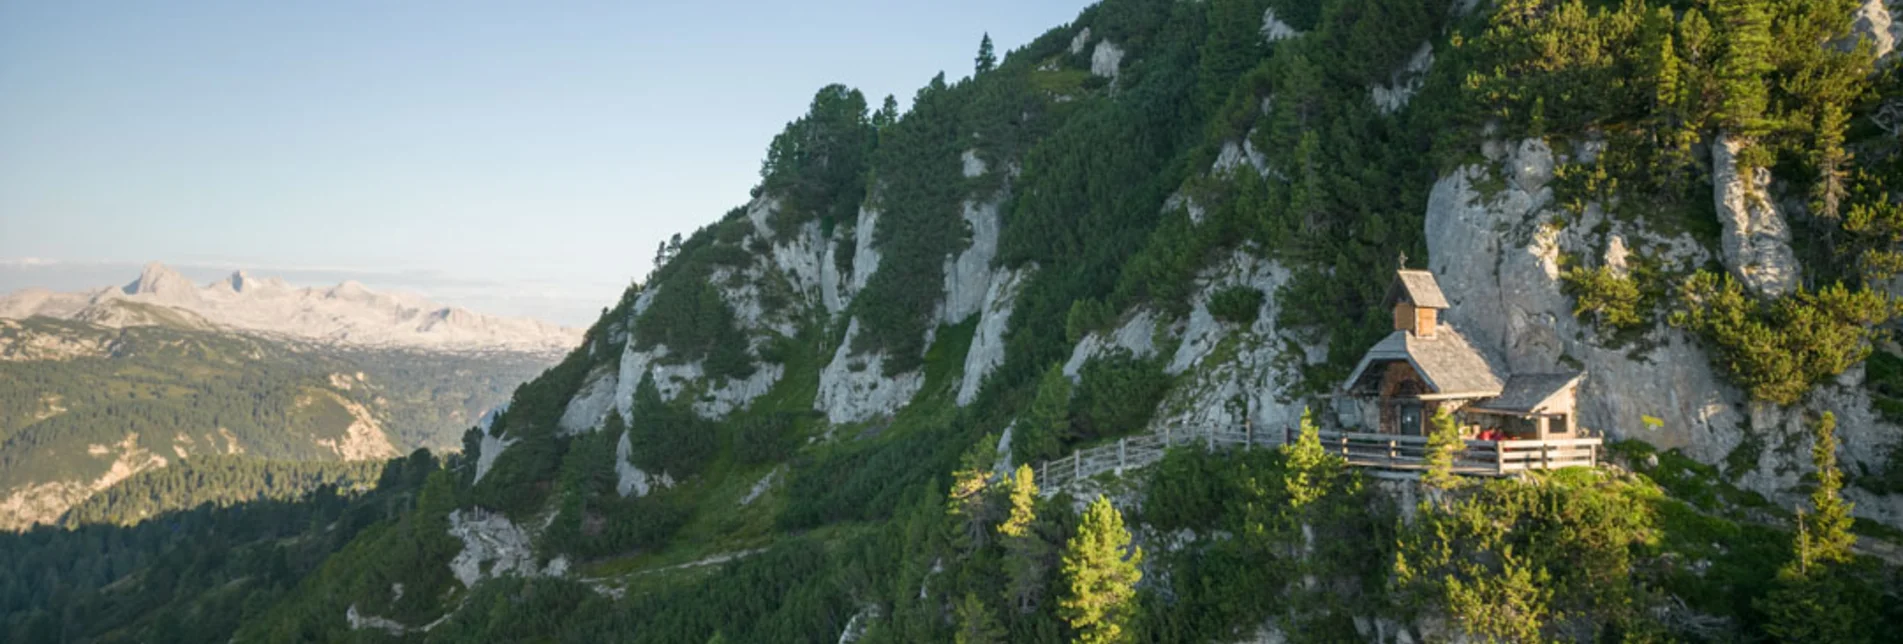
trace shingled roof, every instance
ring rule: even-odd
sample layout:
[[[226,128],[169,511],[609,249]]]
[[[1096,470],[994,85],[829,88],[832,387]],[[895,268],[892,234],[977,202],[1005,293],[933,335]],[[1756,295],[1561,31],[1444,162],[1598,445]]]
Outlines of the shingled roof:
[[[1391,286],[1386,297],[1386,304],[1391,305],[1398,299],[1404,298],[1414,306],[1424,308],[1445,309],[1451,307],[1432,274],[1424,270],[1403,269],[1398,271],[1396,280]]]
[[[1351,390],[1372,365],[1395,361],[1406,361],[1412,365],[1435,394],[1459,397],[1483,398],[1500,396],[1505,388],[1505,370],[1493,360],[1477,350],[1450,325],[1440,324],[1432,338],[1397,330],[1370,349],[1347,380],[1347,385]]]
[[[1514,374],[1509,377],[1501,393],[1497,397],[1477,403],[1475,407],[1486,410],[1524,414],[1547,413],[1546,404],[1580,380],[1584,374],[1576,373],[1540,373],[1536,374]]]

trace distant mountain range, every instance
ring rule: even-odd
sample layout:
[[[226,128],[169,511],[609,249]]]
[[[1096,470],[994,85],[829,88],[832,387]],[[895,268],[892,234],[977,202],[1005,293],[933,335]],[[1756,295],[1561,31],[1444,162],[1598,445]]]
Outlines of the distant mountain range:
[[[352,280],[327,288],[298,288],[272,277],[256,278],[243,271],[201,286],[163,263],[148,263],[138,278],[122,287],[107,287],[85,292],[59,292],[29,288],[0,297],[0,318],[22,319],[37,316],[79,321],[107,327],[160,326],[199,330],[230,330],[347,347],[400,348],[465,352],[509,352],[561,354],[579,343],[583,331],[531,319],[486,316],[458,307],[441,305],[412,294],[375,292]]]

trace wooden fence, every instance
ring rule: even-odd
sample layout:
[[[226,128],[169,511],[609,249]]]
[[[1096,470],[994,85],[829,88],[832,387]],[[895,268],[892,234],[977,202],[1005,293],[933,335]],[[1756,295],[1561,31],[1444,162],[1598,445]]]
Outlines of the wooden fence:
[[[1167,426],[1162,431],[1120,439],[1114,443],[1074,451],[1069,455],[1040,463],[1035,468],[1039,488],[1043,495],[1050,496],[1062,489],[1105,472],[1114,472],[1120,475],[1127,470],[1143,467],[1159,461],[1170,448],[1191,446],[1213,451],[1219,448],[1276,446],[1282,443],[1282,432],[1260,432],[1248,427],[1233,429],[1214,428],[1201,431],[1188,431]]]
[[[1035,467],[1039,489],[1045,497],[1104,472],[1121,473],[1157,462],[1173,447],[1196,447],[1211,451],[1221,448],[1275,447],[1294,439],[1294,428],[1263,432],[1246,426],[1241,428],[1211,428],[1199,431],[1168,427],[1159,432],[1119,439],[1114,443],[1076,450],[1069,455],[1040,463]],[[1453,472],[1467,475],[1500,476],[1525,471],[1579,466],[1596,467],[1602,438],[1572,438],[1543,440],[1467,441],[1467,448],[1454,455]],[[1322,445],[1354,466],[1405,471],[1426,469],[1427,443],[1426,437],[1327,431],[1319,433]]]

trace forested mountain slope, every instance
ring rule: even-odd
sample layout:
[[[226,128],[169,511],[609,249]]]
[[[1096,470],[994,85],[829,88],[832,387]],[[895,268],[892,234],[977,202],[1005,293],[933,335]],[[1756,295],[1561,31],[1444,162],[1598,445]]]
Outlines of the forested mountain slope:
[[[140,473],[207,456],[315,462],[384,460],[423,446],[439,450],[457,447],[458,433],[506,398],[509,389],[535,375],[548,362],[535,354],[457,354],[412,350],[360,349],[301,344],[231,332],[144,324],[119,329],[39,317],[19,321],[0,319],[0,529],[15,530],[58,521],[68,509]],[[176,488],[104,514],[116,522],[195,505],[201,493],[239,501],[274,487],[263,469],[219,482],[216,489],[194,491]]]
[[[931,79],[904,112],[832,85],[771,144],[752,200],[683,240],[587,332],[580,349],[515,392],[507,411],[465,435],[463,454],[430,475],[414,505],[390,513],[235,630],[237,641],[370,639],[604,641],[1424,641],[1467,635],[1509,641],[1873,641],[1902,604],[1895,548],[1903,518],[1898,415],[1903,371],[1885,351],[1903,224],[1892,99],[1898,95],[1885,4],[1818,1],[1107,0],[1000,60],[984,45],[968,80]],[[1026,464],[1145,432],[1334,425],[1327,399],[1363,352],[1392,329],[1383,296],[1403,254],[1441,279],[1453,324],[1519,370],[1584,369],[1580,423],[1617,440],[1611,466],[1492,481],[1380,478],[1346,467],[1311,438],[1276,450],[1178,451],[1149,468],[1040,491]],[[35,605],[9,626],[84,634],[83,625]]]

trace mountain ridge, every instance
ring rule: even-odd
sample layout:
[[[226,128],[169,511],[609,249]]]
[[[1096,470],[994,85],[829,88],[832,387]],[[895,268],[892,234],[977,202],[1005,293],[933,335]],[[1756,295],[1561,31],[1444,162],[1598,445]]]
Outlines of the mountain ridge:
[[[533,319],[483,315],[460,307],[443,305],[414,294],[378,292],[352,279],[330,287],[294,287],[277,277],[256,277],[241,269],[226,278],[200,285],[160,262],[148,263],[138,277],[125,285],[78,292],[61,292],[31,288],[0,296],[0,318],[23,319],[38,316],[84,321],[108,327],[171,325],[192,329],[236,331],[340,346],[370,348],[408,348],[443,351],[503,351],[553,355],[567,351],[580,341],[581,331]]]

